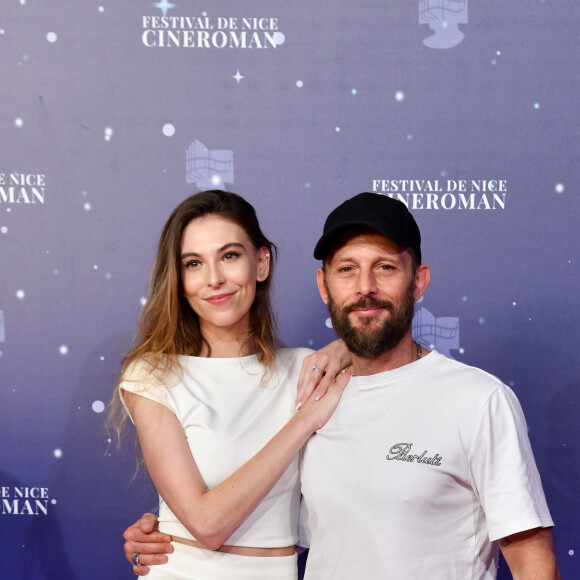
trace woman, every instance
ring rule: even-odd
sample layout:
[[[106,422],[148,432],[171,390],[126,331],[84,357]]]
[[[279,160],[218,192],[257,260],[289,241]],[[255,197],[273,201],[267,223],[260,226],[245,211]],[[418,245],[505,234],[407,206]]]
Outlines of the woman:
[[[140,322],[140,340],[125,358],[116,398],[121,401],[135,424],[145,463],[160,495],[160,530],[173,536],[174,548],[168,564],[152,568],[150,578],[249,579],[289,580],[296,578],[295,546],[300,493],[297,462],[298,451],[314,431],[324,425],[333,412],[349,377],[347,372],[338,376],[324,397],[312,396],[295,413],[296,387],[307,349],[276,349],[269,295],[275,248],[262,234],[253,207],[236,194],[220,191],[206,191],[188,198],[174,210],[164,227],[150,283],[149,297]],[[347,349],[341,347],[332,364],[338,368]],[[310,369],[319,370],[310,358]]]

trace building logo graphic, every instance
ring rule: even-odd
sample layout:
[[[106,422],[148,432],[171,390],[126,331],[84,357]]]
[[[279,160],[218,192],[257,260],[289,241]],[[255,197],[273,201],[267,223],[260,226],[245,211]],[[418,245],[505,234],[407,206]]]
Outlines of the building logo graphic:
[[[461,43],[464,37],[464,33],[459,28],[458,24],[466,24],[468,21],[468,0],[420,0],[419,5],[419,24],[428,24],[433,34],[423,40],[423,44],[429,48],[444,49],[452,48]]]
[[[209,150],[204,144],[196,140],[189,145],[186,154],[186,182],[195,184],[200,190],[215,189],[226,189],[225,184],[234,184],[234,172],[233,151],[229,150]]]
[[[450,358],[454,359],[450,351],[459,349],[459,317],[435,317],[430,311],[423,307],[415,311],[415,313],[412,324],[412,334],[415,340],[428,349],[434,348],[442,354]]]

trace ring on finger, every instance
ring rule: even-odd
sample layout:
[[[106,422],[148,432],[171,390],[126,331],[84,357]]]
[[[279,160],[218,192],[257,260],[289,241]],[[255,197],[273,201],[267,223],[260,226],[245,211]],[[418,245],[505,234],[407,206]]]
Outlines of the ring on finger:
[[[324,370],[315,365],[312,367],[312,371],[313,370],[320,373],[324,376],[327,373]]]
[[[139,559],[140,554],[138,553],[134,553],[131,558],[133,565],[138,567],[141,566]]]

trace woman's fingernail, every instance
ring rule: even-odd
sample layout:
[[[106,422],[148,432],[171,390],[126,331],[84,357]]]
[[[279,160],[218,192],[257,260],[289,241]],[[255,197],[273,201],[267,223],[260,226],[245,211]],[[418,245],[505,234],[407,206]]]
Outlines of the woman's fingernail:
[[[298,402],[298,404],[296,406],[296,411],[299,411],[300,407],[301,408],[303,404],[302,402]]]

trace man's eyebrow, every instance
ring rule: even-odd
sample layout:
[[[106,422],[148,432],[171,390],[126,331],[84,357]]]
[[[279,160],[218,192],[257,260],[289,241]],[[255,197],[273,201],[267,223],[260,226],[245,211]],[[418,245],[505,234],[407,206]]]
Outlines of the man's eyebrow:
[[[400,261],[399,255],[382,254],[375,257],[373,261]],[[342,262],[346,261],[355,262],[361,259],[357,257],[350,255],[339,256],[341,257],[333,256],[332,261]]]

